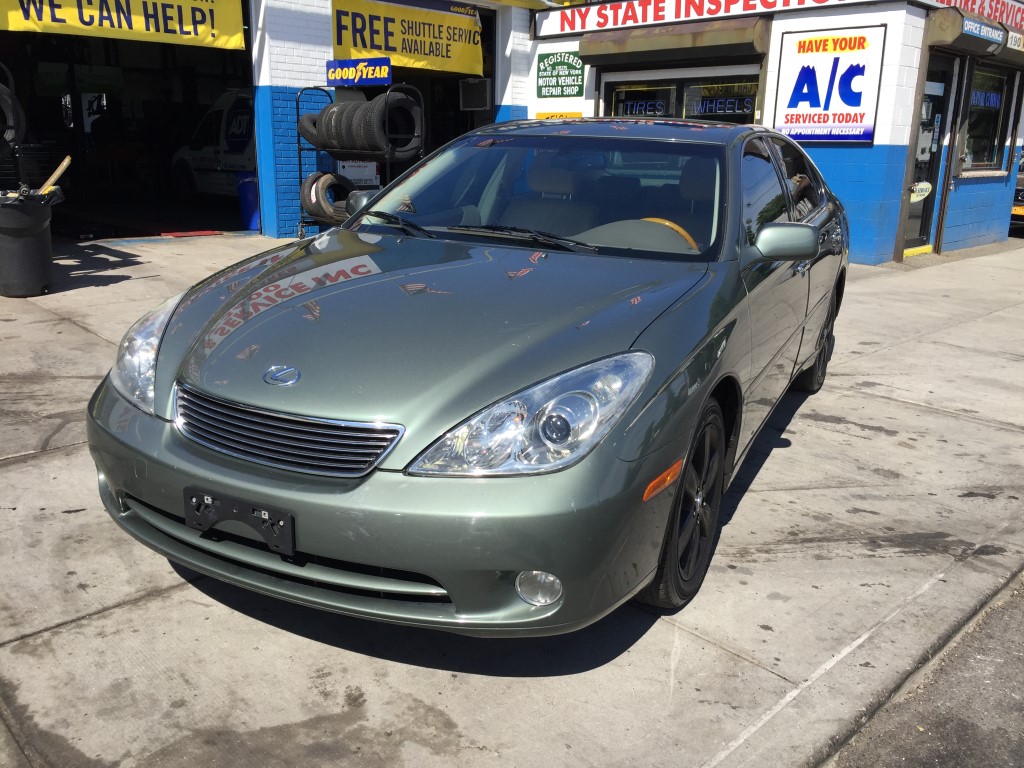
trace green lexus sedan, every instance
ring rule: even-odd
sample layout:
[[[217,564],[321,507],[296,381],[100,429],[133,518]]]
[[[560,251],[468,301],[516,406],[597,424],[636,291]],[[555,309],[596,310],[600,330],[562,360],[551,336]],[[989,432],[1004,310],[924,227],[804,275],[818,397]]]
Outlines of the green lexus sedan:
[[[848,263],[848,224],[842,207],[805,153],[788,138],[761,127],[664,120],[584,119],[503,123],[470,132],[431,155],[379,193],[353,193],[345,225],[246,260],[205,280],[142,317],[125,335],[113,368],[89,404],[89,438],[103,502],[116,523],[146,546],[189,569],[274,597],[352,616],[477,635],[515,636],[563,633],[584,627],[633,597],[666,612],[683,607],[701,587],[718,538],[723,494],[761,426],[788,388],[816,392],[825,380]]]

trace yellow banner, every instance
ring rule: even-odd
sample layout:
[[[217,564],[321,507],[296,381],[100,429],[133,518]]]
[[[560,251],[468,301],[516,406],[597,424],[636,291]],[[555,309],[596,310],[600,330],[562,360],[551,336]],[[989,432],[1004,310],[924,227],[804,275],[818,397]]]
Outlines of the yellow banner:
[[[225,49],[245,49],[240,0],[46,0],[0,0],[0,30],[21,31],[79,35],[211,47]]]
[[[355,59],[388,56],[393,66],[482,75],[482,60],[479,17],[475,7],[458,3],[433,0],[408,0],[404,3],[380,2],[373,0],[332,0],[333,38],[333,54],[335,59]]]

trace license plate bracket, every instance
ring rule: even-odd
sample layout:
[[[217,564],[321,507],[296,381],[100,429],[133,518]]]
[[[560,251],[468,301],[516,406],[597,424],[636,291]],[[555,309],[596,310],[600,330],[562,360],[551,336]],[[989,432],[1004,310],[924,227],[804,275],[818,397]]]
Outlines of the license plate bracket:
[[[256,531],[272,551],[287,556],[294,556],[294,516],[286,511],[224,496],[214,492],[194,487],[184,489],[185,522],[188,527],[201,531],[207,531],[218,523],[227,520],[241,522]]]

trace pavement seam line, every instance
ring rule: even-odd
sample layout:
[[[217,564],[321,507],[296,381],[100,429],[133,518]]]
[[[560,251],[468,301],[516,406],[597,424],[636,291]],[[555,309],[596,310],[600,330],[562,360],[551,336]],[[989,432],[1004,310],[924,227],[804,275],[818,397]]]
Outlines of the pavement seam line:
[[[1014,423],[981,418],[961,411],[952,410],[919,401],[904,399],[882,394],[866,388],[861,389],[851,386],[836,385],[832,384],[829,391],[838,390],[836,394],[849,393],[870,397],[875,397],[896,403],[914,406],[923,409],[957,417],[985,426],[994,426],[1014,432],[1024,433],[1024,427]]]
[[[51,314],[55,318],[61,321],[68,323],[90,335],[95,337],[108,344],[114,345],[115,349],[119,346],[120,340],[113,341],[104,337],[94,330],[83,325],[72,317],[60,314],[50,307],[39,303],[31,299],[27,299],[36,307]],[[126,327],[125,331],[129,330]]]
[[[719,765],[803,692],[820,679],[861,645],[873,636],[876,631],[902,613],[919,597],[944,578],[964,561],[969,560],[973,553],[989,542],[977,544],[966,558],[960,561],[955,561],[949,566],[934,574],[912,593],[902,599],[896,607],[814,671],[805,680],[782,697],[772,708],[765,712],[707,762],[701,764],[700,768],[714,768]],[[995,540],[1011,523],[1007,523],[997,531],[990,541]],[[955,632],[945,639],[953,636]]]
[[[864,709],[860,724],[851,729],[839,739],[830,740],[829,746],[831,753],[826,755],[818,765],[818,768],[828,768],[833,767],[841,751],[866,727],[873,717],[888,705],[901,699],[908,691],[921,685],[932,666],[941,662],[958,644],[965,635],[983,621],[990,613],[996,602],[1004,599],[1007,594],[1024,585],[1024,564],[1010,573],[1004,584],[997,590],[989,595],[976,609],[974,613],[959,626],[960,627],[924,650],[925,658],[901,683],[888,694],[884,700],[879,700],[870,710]]]
[[[131,606],[155,598],[161,597],[170,592],[190,586],[209,577],[199,574],[196,579],[176,584],[104,607],[58,623],[44,627],[4,641],[0,642],[0,651],[11,645],[33,637],[55,631],[79,622],[87,620],[121,608]]]
[[[676,629],[692,636],[717,648],[722,651],[758,668],[791,685],[796,684],[796,681],[788,678],[780,673],[765,666],[755,659],[746,656],[735,649],[722,645],[722,642],[703,635],[691,628],[674,623],[669,616],[660,617]]]
[[[38,450],[29,451],[11,456],[0,458],[0,469],[3,469],[10,465],[23,463],[31,457],[40,456],[47,456],[51,454],[89,444],[87,440],[83,440],[71,444]]]

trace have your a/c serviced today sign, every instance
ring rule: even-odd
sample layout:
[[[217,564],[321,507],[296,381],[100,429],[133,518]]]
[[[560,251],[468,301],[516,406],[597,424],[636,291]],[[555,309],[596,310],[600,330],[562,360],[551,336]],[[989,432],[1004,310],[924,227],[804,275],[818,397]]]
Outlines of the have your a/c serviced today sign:
[[[783,34],[774,127],[800,142],[873,142],[885,40],[885,25]]]

